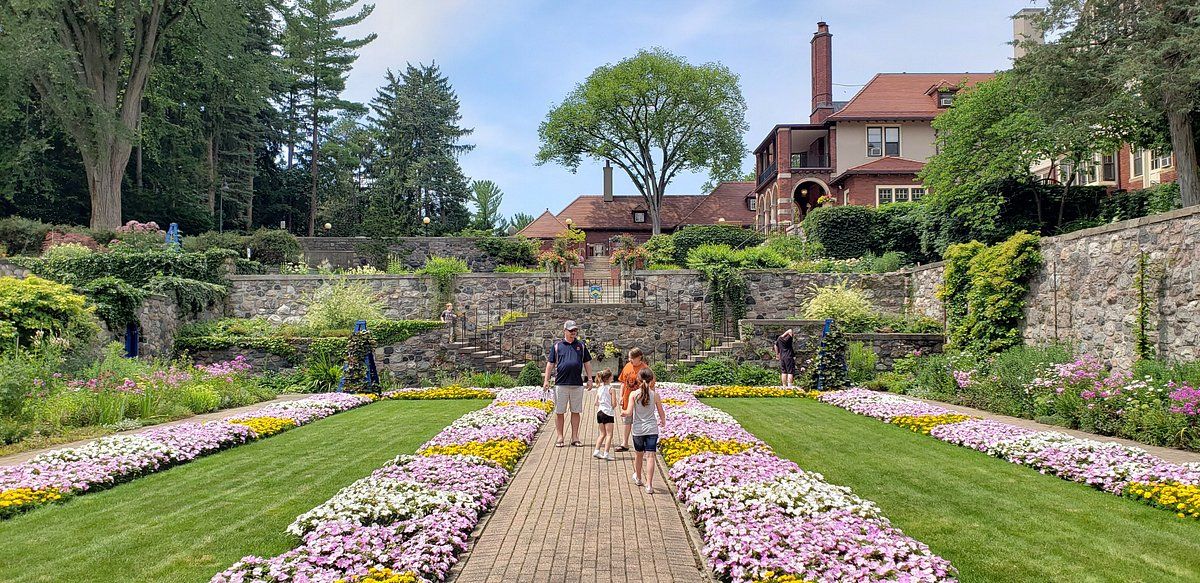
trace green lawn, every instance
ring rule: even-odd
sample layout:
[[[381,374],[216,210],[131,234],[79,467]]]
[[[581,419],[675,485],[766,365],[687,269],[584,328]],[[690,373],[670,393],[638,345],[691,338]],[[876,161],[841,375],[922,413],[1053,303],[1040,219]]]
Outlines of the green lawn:
[[[57,506],[45,507],[0,523],[0,581],[179,581],[202,582],[245,555],[274,555],[291,548],[296,542],[283,531],[295,517],[329,498],[342,487],[366,475],[399,453],[409,453],[454,419],[488,403],[484,400],[446,401],[385,401],[331,417],[258,442],[226,451],[98,493],[86,495]]]
[[[805,469],[823,473],[829,482],[854,488],[856,493],[879,504],[893,523],[959,567],[962,581],[1072,581],[1168,582],[1200,581],[1200,522],[1177,520],[1173,514],[1023,467],[808,399],[707,399],[709,403],[734,415],[743,426]]]

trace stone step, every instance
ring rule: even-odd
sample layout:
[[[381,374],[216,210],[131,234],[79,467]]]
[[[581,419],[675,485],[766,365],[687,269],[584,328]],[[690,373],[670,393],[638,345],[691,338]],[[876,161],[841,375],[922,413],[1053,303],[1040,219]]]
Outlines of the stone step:
[[[484,362],[490,364],[496,364],[500,363],[503,359],[503,357],[499,355],[494,355],[490,356],[483,357]]]

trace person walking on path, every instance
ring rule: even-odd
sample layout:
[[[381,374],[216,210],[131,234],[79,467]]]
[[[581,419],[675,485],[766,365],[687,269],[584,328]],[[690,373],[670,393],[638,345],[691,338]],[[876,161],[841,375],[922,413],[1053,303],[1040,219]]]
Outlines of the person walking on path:
[[[628,351],[628,361],[618,378],[622,385],[620,404],[620,408],[623,412],[628,404],[629,396],[638,386],[638,376],[641,370],[649,367],[644,361],[643,353],[640,348],[634,347]],[[632,422],[632,417],[626,417],[622,412],[623,439],[622,444],[615,449],[620,452],[629,451]]]
[[[457,316],[453,310],[453,303],[447,303],[444,310],[440,315],[440,319],[447,327],[449,340],[453,343],[455,335],[455,327]]]
[[[646,494],[654,494],[653,484],[655,473],[655,459],[660,428],[667,422],[664,408],[658,394],[654,389],[655,379],[653,371],[644,367],[638,374],[638,388],[630,396],[629,403],[622,413],[633,418],[633,426],[632,431],[635,454],[634,473],[632,477],[634,484],[640,486],[645,485]],[[648,453],[650,460],[644,460]]]
[[[565,416],[569,409],[571,416],[571,445],[577,447],[582,446],[579,436],[585,379],[586,389],[590,391],[592,387],[591,356],[584,342],[578,338],[578,326],[574,320],[567,320],[563,326],[563,339],[554,342],[547,356],[547,363],[544,371],[543,388],[551,387],[551,371],[554,367],[554,401],[555,405],[556,447],[564,447],[564,434]]]
[[[778,337],[774,345],[775,355],[780,362],[781,372],[781,385],[785,388],[792,388],[796,371],[796,365],[794,351],[794,333],[793,329],[787,329]]]
[[[601,384],[597,396],[597,411],[596,418],[598,426],[598,436],[593,456],[599,459],[613,461],[612,451],[614,428],[614,418],[617,414],[616,407],[618,386],[613,382],[613,373],[610,369],[606,368],[599,373],[598,377]]]

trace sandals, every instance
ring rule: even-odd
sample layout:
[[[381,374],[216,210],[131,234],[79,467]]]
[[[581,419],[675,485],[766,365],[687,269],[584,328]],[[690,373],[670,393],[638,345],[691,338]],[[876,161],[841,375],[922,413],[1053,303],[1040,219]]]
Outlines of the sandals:
[[[581,447],[583,446],[582,442],[578,441],[574,441],[570,443],[572,447]]]
[[[624,452],[629,451],[629,448],[625,446],[617,446],[615,449],[616,452]]]
[[[555,441],[554,447],[559,448],[564,447],[566,444],[562,441],[557,441],[556,443]]]

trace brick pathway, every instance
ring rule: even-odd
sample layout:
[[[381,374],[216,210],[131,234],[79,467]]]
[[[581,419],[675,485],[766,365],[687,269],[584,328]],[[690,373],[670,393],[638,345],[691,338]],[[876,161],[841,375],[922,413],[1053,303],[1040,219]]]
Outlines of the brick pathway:
[[[682,512],[659,473],[655,482],[655,494],[649,495],[631,483],[633,452],[616,453],[617,461],[608,462],[591,457],[596,435],[594,391],[586,394],[581,434],[585,446],[556,448],[552,414],[492,515],[486,521],[472,547],[449,577],[455,583],[513,582],[532,583],[620,582],[629,583],[708,582],[712,580],[702,569],[682,517]],[[570,438],[568,415],[566,437]]]

